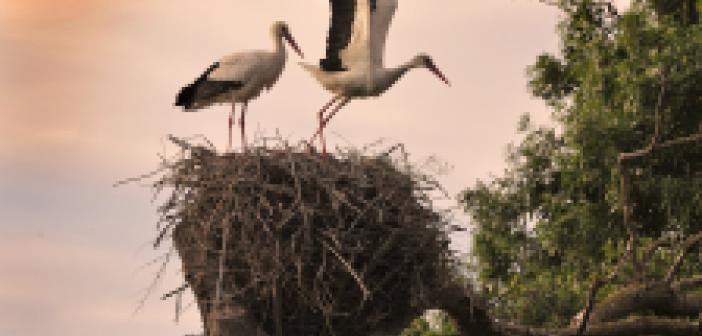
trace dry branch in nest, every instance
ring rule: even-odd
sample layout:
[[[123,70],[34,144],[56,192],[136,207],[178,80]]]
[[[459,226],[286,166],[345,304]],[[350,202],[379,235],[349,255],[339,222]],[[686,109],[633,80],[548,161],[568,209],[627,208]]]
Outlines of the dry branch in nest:
[[[153,185],[157,190],[172,189],[170,196],[159,210],[162,217],[157,243],[171,236],[182,261],[186,280],[194,292],[205,323],[206,335],[217,334],[213,329],[226,328],[215,320],[247,320],[269,335],[355,335],[402,326],[429,306],[433,294],[452,283],[452,260],[448,237],[449,226],[444,217],[432,209],[432,194],[440,188],[432,178],[412,171],[407,163],[387,155],[365,156],[349,151],[333,157],[299,152],[282,143],[274,148],[252,148],[246,153],[217,154],[212,148],[197,146],[172,138],[183,149],[182,158],[164,162],[163,176]]]

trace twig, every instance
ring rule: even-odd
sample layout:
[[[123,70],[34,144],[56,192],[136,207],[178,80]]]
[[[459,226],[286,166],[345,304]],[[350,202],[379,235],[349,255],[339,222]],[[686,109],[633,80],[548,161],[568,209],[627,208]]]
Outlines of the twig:
[[[174,248],[172,247],[166,254],[165,258],[156,274],[156,276],[147,289],[145,295],[141,298],[139,303],[137,307],[133,312],[134,315],[139,312],[143,308],[145,304],[147,299],[162,280],[164,274],[170,259],[171,255],[173,254]]]
[[[163,297],[159,298],[162,300],[166,300],[173,296],[181,293],[185,291],[189,286],[189,285],[190,284],[186,283],[177,288],[161,296]]]
[[[332,247],[324,241],[322,241],[323,246],[331,252],[344,266],[357,283],[362,292],[363,296],[363,301],[367,300],[371,293],[366,286],[361,278],[349,263]]]
[[[172,167],[167,166],[163,166],[158,169],[151,172],[134,177],[125,179],[116,182],[111,186],[115,187],[118,187],[129,183],[138,182],[155,176]]]
[[[684,243],[680,253],[673,264],[670,268],[664,280],[666,283],[671,284],[672,280],[677,274],[688,253],[698,244],[702,241],[702,232],[700,232],[688,238]]]
[[[176,324],[179,323],[182,307],[182,292],[178,292],[176,296],[175,311],[175,318],[174,320]]]
[[[184,140],[178,138],[170,134],[167,137],[170,141],[179,146],[183,149],[185,150],[189,150],[192,149],[193,146],[191,144]]]

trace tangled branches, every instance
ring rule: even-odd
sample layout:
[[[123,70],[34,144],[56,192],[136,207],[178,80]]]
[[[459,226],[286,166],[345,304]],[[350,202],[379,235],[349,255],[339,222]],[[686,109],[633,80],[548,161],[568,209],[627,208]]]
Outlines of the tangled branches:
[[[451,283],[452,261],[448,238],[449,227],[443,217],[432,209],[430,194],[440,188],[429,176],[414,173],[404,161],[393,159],[391,155],[365,156],[349,151],[336,157],[325,157],[298,152],[283,144],[273,149],[260,147],[246,153],[228,153],[220,156],[212,150],[173,138],[183,149],[184,157],[167,163],[164,175],[154,185],[157,190],[172,188],[170,196],[160,208],[162,222],[157,243],[171,237],[182,260],[186,281],[193,290],[205,323],[206,335],[217,334],[216,329],[241,327],[242,318],[269,335],[352,335],[404,325],[424,310],[433,293]]]

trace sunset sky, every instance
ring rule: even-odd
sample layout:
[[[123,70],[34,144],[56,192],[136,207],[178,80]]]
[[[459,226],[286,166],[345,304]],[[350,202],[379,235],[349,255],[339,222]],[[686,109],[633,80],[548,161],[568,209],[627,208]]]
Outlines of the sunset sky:
[[[164,251],[153,251],[149,243],[155,232],[157,204],[150,204],[150,190],[137,184],[113,189],[113,182],[153,170],[158,165],[158,153],[177,150],[164,139],[167,134],[185,137],[203,133],[221,149],[225,146],[228,106],[219,106],[197,113],[182,113],[173,106],[175,94],[220,56],[234,51],[272,47],[268,32],[271,22],[285,20],[311,64],[323,55],[329,15],[327,0],[196,0],[0,0],[0,251],[0,335],[16,336],[53,335],[182,335],[200,331],[199,317],[193,306],[177,325],[173,323],[174,304],[157,300],[159,295],[181,284],[177,260],[168,270],[166,281],[137,314],[132,314],[154,274],[155,267],[141,267]],[[406,61],[419,52],[429,53],[453,84],[449,89],[424,69],[411,72],[381,98],[353,102],[332,121],[327,130],[328,144],[361,147],[382,138],[389,144],[403,142],[416,163],[433,155],[453,166],[453,170],[440,178],[452,195],[480,179],[502,171],[506,144],[517,139],[516,124],[520,114],[531,111],[537,123],[548,123],[549,110],[527,93],[525,71],[539,53],[558,51],[557,11],[535,0],[451,0],[433,1],[401,0],[387,43],[386,62],[390,67]],[[292,143],[309,137],[315,128],[315,113],[330,97],[297,63],[300,59],[291,53],[284,75],[273,89],[248,105],[247,132],[271,135],[278,131]],[[457,246],[464,248],[467,237],[458,237]]]

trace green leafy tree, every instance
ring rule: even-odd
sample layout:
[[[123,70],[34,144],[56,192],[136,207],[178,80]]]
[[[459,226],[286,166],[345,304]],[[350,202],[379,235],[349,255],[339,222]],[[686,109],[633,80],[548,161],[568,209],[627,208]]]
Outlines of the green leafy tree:
[[[534,127],[526,114],[517,127],[524,137],[519,144],[510,146],[506,171],[488,181],[480,181],[463,192],[461,201],[474,223],[474,269],[477,284],[486,292],[496,317],[532,325],[552,327],[565,325],[584,306],[589,288],[595,278],[612,270],[625,255],[641,262],[640,270],[633,266],[621,269],[624,278],[662,277],[682,239],[702,230],[702,142],[689,138],[702,133],[702,29],[698,16],[702,0],[635,0],[630,10],[621,14],[608,2],[589,0],[561,0],[554,2],[564,13],[558,28],[561,38],[561,55],[541,54],[528,72],[531,92],[553,108],[553,127]],[[682,266],[681,275],[700,273],[702,257],[693,254]],[[607,284],[599,295],[610,293],[622,283]],[[624,160],[620,162],[620,153],[634,153]],[[645,250],[656,241],[658,249]]]

